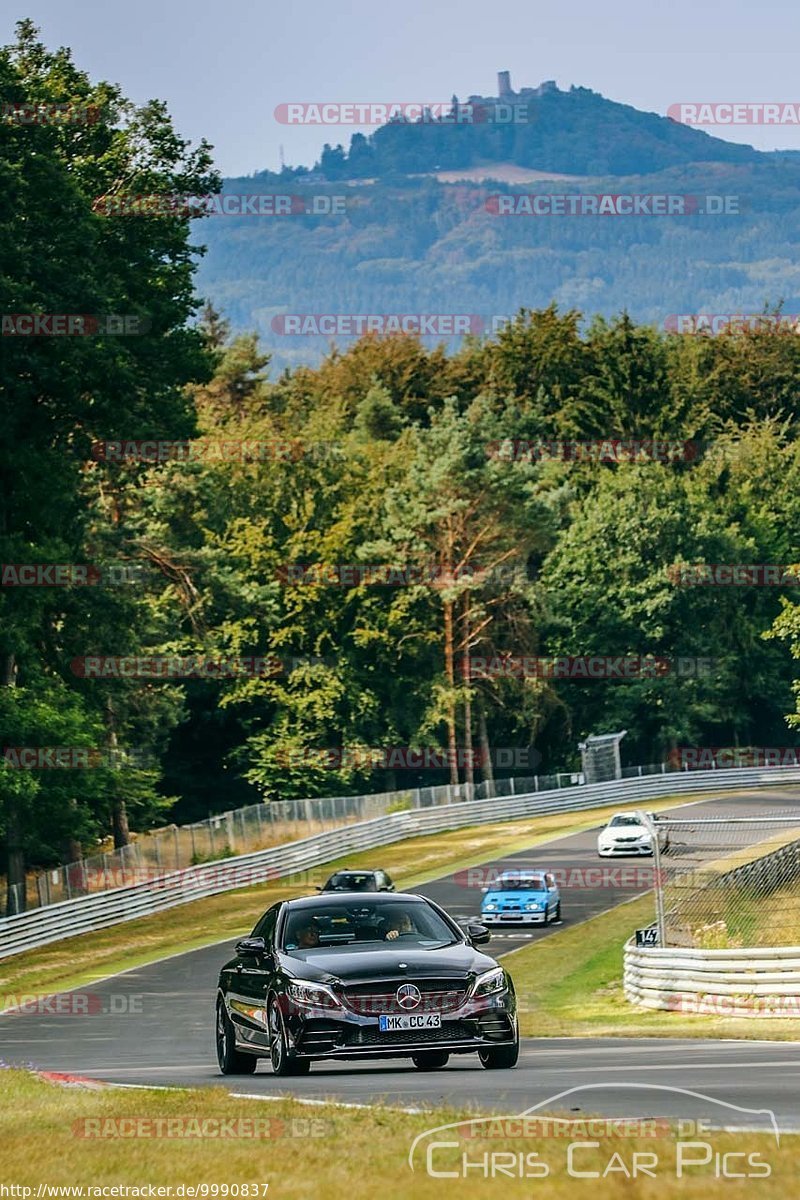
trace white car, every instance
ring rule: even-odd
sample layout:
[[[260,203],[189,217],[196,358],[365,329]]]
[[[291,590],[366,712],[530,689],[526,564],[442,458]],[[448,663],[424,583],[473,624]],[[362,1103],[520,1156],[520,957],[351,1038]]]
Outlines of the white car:
[[[616,813],[598,836],[598,854],[602,857],[621,855],[653,855],[653,829],[654,814],[649,816],[641,811]],[[659,850],[665,850],[669,843],[665,830],[656,828]]]

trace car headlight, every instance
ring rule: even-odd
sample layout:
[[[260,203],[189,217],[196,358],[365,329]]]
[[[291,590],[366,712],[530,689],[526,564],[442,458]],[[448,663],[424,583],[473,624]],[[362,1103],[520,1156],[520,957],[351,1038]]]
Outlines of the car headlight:
[[[299,1005],[317,1008],[330,1009],[338,1009],[342,1007],[338,999],[330,989],[324,986],[300,981],[290,981],[287,988],[289,998]]]
[[[526,910],[531,910],[536,911],[540,910],[542,906],[540,902],[536,901],[526,903]]]
[[[501,966],[490,970],[477,977],[472,996],[485,996],[506,990],[506,981],[504,969]]]
[[[491,902],[483,904],[483,911],[487,912],[496,910],[498,906],[496,902]]]

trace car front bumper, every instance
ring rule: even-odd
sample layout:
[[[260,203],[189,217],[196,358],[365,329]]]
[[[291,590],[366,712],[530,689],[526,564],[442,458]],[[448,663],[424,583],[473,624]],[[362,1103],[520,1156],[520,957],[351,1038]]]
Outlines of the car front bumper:
[[[487,925],[493,924],[498,925],[505,924],[512,925],[533,925],[545,923],[546,914],[544,910],[537,911],[507,912],[482,912],[480,918],[481,922]]]
[[[638,842],[638,843],[598,845],[598,853],[601,857],[624,856],[653,856],[653,847],[651,842]]]
[[[459,1009],[442,1015],[441,1026],[437,1029],[380,1031],[378,1015],[366,1016],[347,1010],[306,1010],[284,999],[281,1005],[287,1042],[293,1057],[307,1059],[406,1057],[425,1052],[469,1053],[514,1043],[518,1035],[515,998],[512,990],[489,997],[469,1000]],[[237,1047],[265,1056],[268,1052],[264,1037],[248,1036],[249,1020],[233,1012]]]

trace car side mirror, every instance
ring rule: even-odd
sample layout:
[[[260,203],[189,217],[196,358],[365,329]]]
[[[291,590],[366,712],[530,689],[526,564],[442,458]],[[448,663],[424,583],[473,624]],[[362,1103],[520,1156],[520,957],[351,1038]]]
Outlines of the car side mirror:
[[[476,922],[469,922],[466,926],[466,932],[470,943],[474,946],[481,945],[489,942],[491,937],[489,929],[483,924]]]
[[[320,885],[316,885],[315,889],[318,893],[322,892],[324,886]]]
[[[266,943],[264,937],[248,937],[237,942],[235,947],[236,953],[243,957],[260,957],[265,955],[267,951]]]
[[[488,886],[482,886],[480,890],[481,890],[481,892],[485,894],[486,893],[490,890]]]

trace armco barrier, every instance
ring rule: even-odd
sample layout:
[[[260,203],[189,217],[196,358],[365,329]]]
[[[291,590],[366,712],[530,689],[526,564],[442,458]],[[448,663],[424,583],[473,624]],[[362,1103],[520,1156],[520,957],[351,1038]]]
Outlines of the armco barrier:
[[[0,920],[0,958],[156,912],[206,896],[293,874],[362,850],[372,849],[416,836],[478,824],[634,802],[676,794],[689,795],[800,782],[800,768],[747,768],[708,772],[674,773],[593,784],[509,797],[467,801],[425,810],[416,809],[387,815],[256,852],[161,875],[145,882],[63,902]]]
[[[800,947],[771,947],[740,949],[659,948],[637,948],[632,938],[624,949],[624,992],[627,1000],[641,1007],[701,1015],[755,1017],[798,1017],[800,1013]]]

